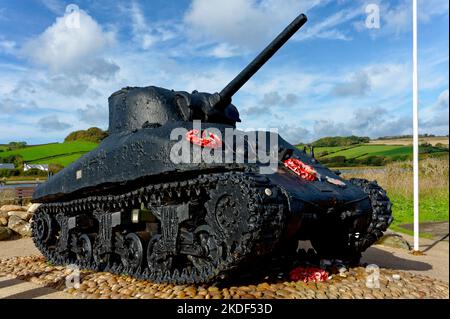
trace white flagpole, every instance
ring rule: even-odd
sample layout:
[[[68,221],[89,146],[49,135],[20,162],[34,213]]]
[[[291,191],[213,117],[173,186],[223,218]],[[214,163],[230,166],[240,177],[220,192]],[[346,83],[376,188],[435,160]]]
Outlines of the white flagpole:
[[[417,45],[417,0],[413,0],[413,200],[414,222],[414,251],[418,252],[420,250],[419,243],[419,138],[418,115],[418,68]]]

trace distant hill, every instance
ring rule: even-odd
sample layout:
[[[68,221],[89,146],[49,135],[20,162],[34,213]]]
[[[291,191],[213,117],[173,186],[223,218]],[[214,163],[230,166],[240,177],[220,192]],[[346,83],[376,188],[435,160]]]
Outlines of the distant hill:
[[[108,133],[96,127],[93,127],[86,130],[83,130],[75,131],[71,133],[65,138],[64,142],[83,141],[95,143],[99,143],[105,138],[108,136]]]
[[[349,136],[323,137],[309,144],[315,146],[315,156],[321,162],[331,167],[360,166],[382,166],[393,161],[400,161],[411,160],[413,151],[412,142],[412,136],[401,136],[383,137],[372,141],[369,137]],[[448,136],[444,137],[440,137],[428,134],[422,134],[419,139],[420,143],[419,152],[421,158],[441,156],[448,156],[449,152],[448,144]],[[296,146],[302,150],[305,144],[300,144]]]
[[[333,137],[324,137],[317,140],[311,143],[310,144],[316,147],[328,147],[343,146],[347,146],[359,144],[367,143],[371,142],[369,137],[349,136],[335,136]],[[302,145],[304,144],[300,144],[298,145]]]
[[[413,138],[413,135],[400,135],[396,136],[382,136],[377,138],[377,140],[385,140],[400,139]],[[419,134],[419,137],[422,138],[427,138],[438,137],[433,134]],[[448,134],[446,137],[448,138]]]
[[[392,138],[385,137],[376,139],[370,141],[371,144],[375,144],[398,145],[413,145],[413,136],[402,136],[400,137],[390,137]],[[433,146],[447,146],[448,149],[449,141],[449,136],[419,136],[419,144],[423,144],[427,143]]]
[[[86,130],[75,131],[71,133],[65,138],[64,143],[53,143],[37,145],[26,145],[26,143],[14,142],[8,144],[0,145],[0,163],[14,163],[15,167],[20,171],[25,163],[30,164],[49,164],[55,168],[51,171],[56,171],[70,164],[75,161],[83,155],[97,147],[97,145],[109,134],[97,127],[93,127]]]
[[[27,145],[27,143],[25,142],[11,142],[8,144],[0,144],[0,152],[9,151],[26,147]]]
[[[0,162],[9,159],[15,160],[16,163],[19,157],[21,162],[24,162],[30,164],[57,164],[65,167],[86,153],[97,147],[97,143],[82,141],[72,141],[74,142],[56,143],[41,145],[31,146],[11,151],[0,152]]]
[[[413,149],[411,145],[400,145],[384,144],[380,143],[366,143],[347,146],[315,147],[315,156],[320,162],[332,167],[357,166],[382,166],[393,161],[400,161],[411,160]],[[448,147],[440,146],[433,146],[429,144],[424,144],[419,147],[420,158],[432,156],[448,156]]]

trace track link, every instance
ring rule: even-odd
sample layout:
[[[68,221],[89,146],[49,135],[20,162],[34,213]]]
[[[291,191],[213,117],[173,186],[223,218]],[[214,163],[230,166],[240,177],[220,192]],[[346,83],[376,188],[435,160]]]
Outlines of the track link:
[[[98,271],[108,271],[118,274],[126,274],[156,282],[170,282],[179,284],[208,282],[225,279],[236,269],[247,264],[257,256],[263,256],[271,253],[280,240],[287,223],[287,206],[285,197],[276,185],[271,184],[267,178],[244,172],[229,172],[225,173],[201,175],[196,178],[177,182],[148,185],[123,194],[87,197],[66,202],[48,203],[42,204],[35,214],[32,226],[34,243],[50,263],[61,265],[76,264],[82,268]],[[114,226],[114,214],[120,212],[122,217],[131,215],[131,210],[138,208],[144,208],[153,212],[157,220],[154,229],[150,231],[145,223],[135,224],[125,223]],[[164,214],[164,207],[182,207],[187,204],[194,209],[187,219],[177,219],[169,212]],[[130,251],[140,253],[143,248],[147,253],[142,261],[131,256],[129,262],[123,262],[119,256],[125,256]],[[197,252],[180,254],[180,245],[189,239],[192,243],[191,248]],[[169,221],[170,227],[163,221],[166,215],[171,217]],[[165,245],[173,244],[172,253]],[[142,248],[136,237],[141,238]],[[76,219],[77,225],[70,226]],[[174,234],[172,239],[168,233]],[[112,233],[108,233],[109,226]]]
[[[383,232],[386,231],[393,220],[392,213],[392,205],[384,189],[379,186],[376,181],[371,181],[364,179],[351,178],[349,182],[354,185],[360,187],[369,196],[372,207],[372,216],[371,221],[364,236],[361,236],[355,243],[355,245],[360,252],[363,252],[383,236]]]

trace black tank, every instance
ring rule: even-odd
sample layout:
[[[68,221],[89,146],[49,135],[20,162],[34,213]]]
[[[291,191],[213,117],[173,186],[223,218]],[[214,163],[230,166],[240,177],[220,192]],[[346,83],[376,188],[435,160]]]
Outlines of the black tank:
[[[255,264],[278,255],[296,252],[298,240],[310,240],[320,257],[358,262],[362,252],[379,238],[392,221],[391,205],[384,191],[374,182],[359,179],[345,180],[321,164],[304,150],[298,149],[273,132],[247,132],[235,130],[236,122],[240,121],[238,109],[231,103],[232,97],[257,71],[306,21],[306,16],[301,14],[233,80],[220,93],[184,92],[155,87],[127,87],[111,95],[109,99],[109,135],[98,147],[58,173],[36,189],[32,201],[42,203],[33,217],[32,229],[35,243],[47,259],[56,264],[76,264],[84,268],[128,274],[158,282],[201,283],[226,278]],[[192,160],[202,152],[218,155],[228,161]]]

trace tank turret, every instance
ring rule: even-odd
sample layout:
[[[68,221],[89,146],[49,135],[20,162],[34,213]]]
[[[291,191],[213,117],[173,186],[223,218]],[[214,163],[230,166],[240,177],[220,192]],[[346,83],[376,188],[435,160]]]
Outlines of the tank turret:
[[[301,14],[293,21],[250,63],[231,81],[218,93],[209,93],[194,91],[190,94],[183,91],[174,91],[152,86],[144,88],[125,88],[115,93],[109,98],[110,118],[109,133],[114,133],[124,131],[131,131],[145,127],[154,127],[163,125],[169,121],[185,121],[200,120],[204,122],[226,124],[235,126],[236,122],[240,122],[238,109],[232,103],[232,97],[307,21],[305,14]]]

